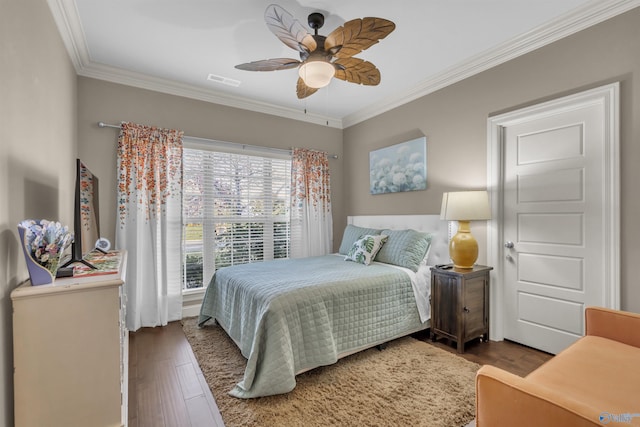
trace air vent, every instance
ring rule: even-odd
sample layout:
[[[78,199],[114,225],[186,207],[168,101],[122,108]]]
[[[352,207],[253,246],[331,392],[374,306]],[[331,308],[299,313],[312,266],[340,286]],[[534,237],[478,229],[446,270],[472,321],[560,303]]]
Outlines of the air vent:
[[[237,87],[242,83],[238,80],[233,79],[213,74],[209,74],[207,78],[207,80],[223,84],[230,86]]]

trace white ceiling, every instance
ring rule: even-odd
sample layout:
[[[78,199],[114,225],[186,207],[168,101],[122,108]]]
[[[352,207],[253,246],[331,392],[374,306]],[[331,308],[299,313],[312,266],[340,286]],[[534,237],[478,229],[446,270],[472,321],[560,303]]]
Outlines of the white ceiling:
[[[272,34],[264,22],[264,12],[270,1],[232,0],[48,0],[58,27],[79,75],[91,77],[262,112],[338,127],[346,127],[376,115],[637,6],[637,0],[405,0],[392,2],[387,0],[276,0],[279,4],[308,29],[307,16],[314,11],[325,14],[325,25],[318,33],[325,35],[348,20],[370,16],[386,18],[396,23],[396,29],[384,40],[356,56],[374,63],[381,71],[382,80],[379,86],[363,86],[334,79],[330,85],[303,101],[296,98],[297,69],[256,73],[233,68],[240,63],[278,57],[300,58],[296,52],[287,47]],[[240,81],[238,88],[206,80],[209,74]]]

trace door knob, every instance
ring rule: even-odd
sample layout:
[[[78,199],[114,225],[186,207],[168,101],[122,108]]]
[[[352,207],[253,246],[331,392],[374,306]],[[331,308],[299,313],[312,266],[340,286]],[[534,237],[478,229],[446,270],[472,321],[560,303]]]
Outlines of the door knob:
[[[508,242],[505,242],[504,247],[510,249],[514,248],[514,243],[510,241],[506,241]]]

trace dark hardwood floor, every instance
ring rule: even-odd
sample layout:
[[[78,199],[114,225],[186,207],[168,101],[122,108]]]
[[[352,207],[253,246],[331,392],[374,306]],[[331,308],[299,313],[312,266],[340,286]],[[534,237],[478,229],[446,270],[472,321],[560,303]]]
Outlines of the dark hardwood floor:
[[[189,427],[224,427],[222,418],[179,322],[172,322],[167,327],[145,328],[130,334],[129,387],[129,427]],[[480,364],[491,364],[523,377],[553,356],[509,341],[495,342],[482,342],[477,341],[468,342],[461,357]],[[427,333],[423,332],[413,336],[424,341],[455,354],[455,345],[442,339],[432,344]]]
[[[461,354],[457,353],[455,343],[445,339],[440,339],[434,343],[429,339],[429,335],[427,331],[412,335],[416,338],[422,340],[437,347],[458,355],[470,361],[483,365],[487,364],[495,366],[517,375],[524,377],[525,376],[553,357],[553,355],[507,340],[501,341],[494,341],[480,342],[479,339],[468,342],[465,346],[465,353]]]
[[[224,427],[220,413],[183,331],[180,322],[172,322],[167,327],[143,328],[134,333],[130,333],[129,362],[129,427]]]

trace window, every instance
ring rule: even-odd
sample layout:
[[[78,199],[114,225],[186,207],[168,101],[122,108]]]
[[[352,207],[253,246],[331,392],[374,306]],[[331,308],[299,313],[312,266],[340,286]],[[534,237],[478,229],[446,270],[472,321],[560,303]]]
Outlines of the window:
[[[263,152],[249,152],[237,149],[236,144],[219,143],[205,144],[190,143],[186,139],[183,157],[183,225],[184,229],[183,290],[202,288],[207,285],[214,272],[221,267],[288,257],[290,245],[290,225],[289,214],[291,157]]]

